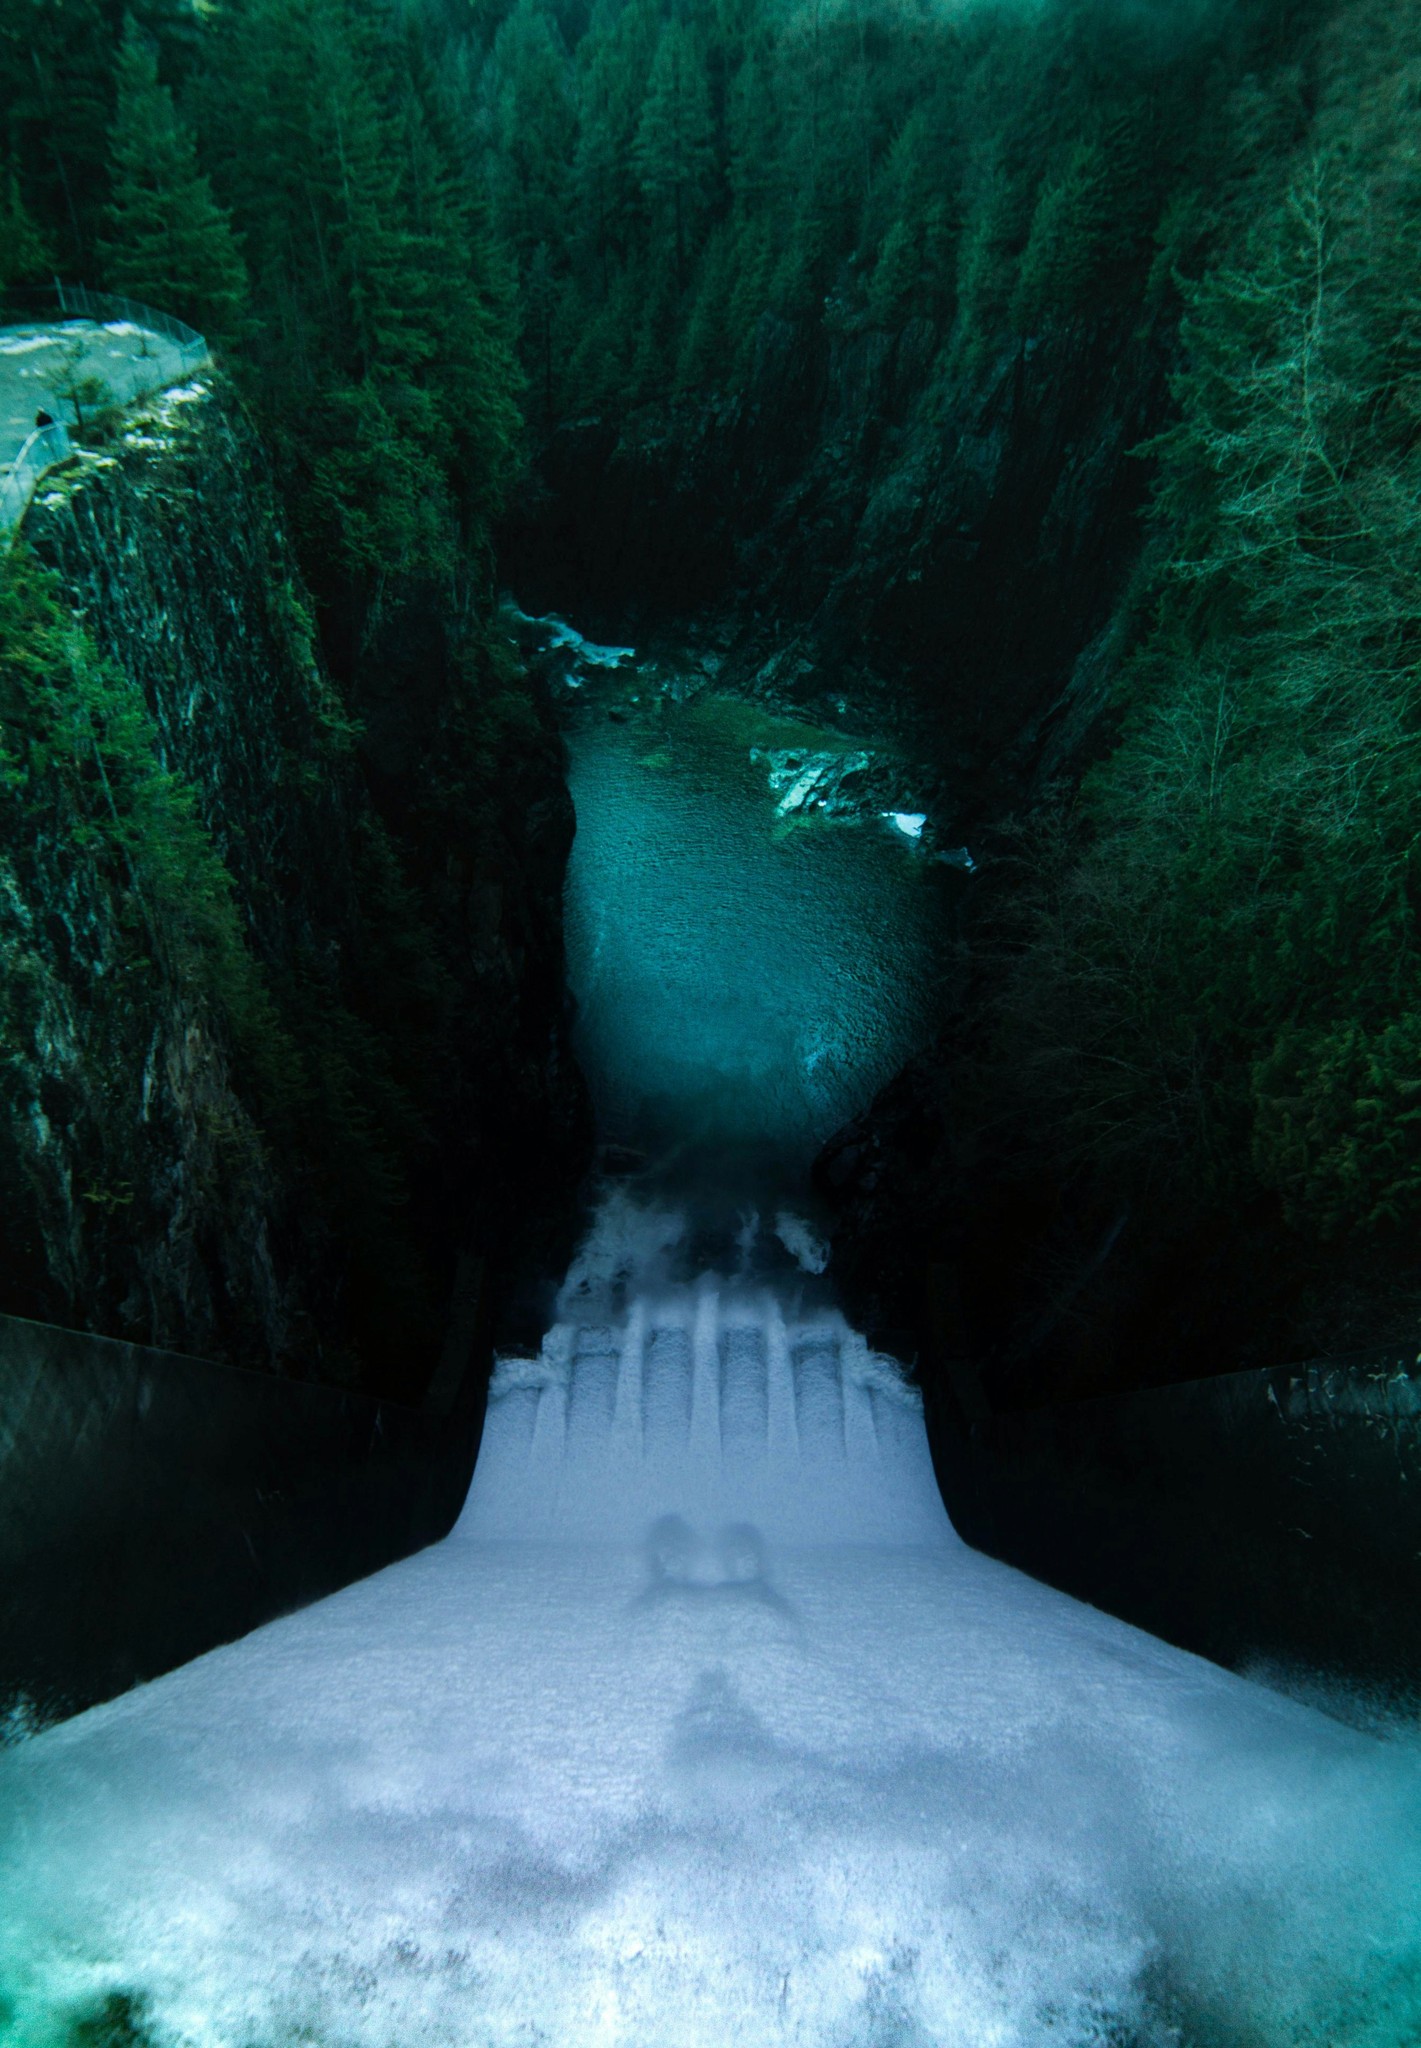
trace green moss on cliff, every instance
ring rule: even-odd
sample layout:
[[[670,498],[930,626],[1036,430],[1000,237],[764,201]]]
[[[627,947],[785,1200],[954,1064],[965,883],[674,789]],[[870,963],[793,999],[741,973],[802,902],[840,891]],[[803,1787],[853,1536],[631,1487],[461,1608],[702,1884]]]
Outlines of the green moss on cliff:
[[[69,1317],[102,1268],[116,1269],[88,1311],[100,1324],[151,1337],[202,1336],[144,1320],[132,1297],[115,1299],[119,1273],[141,1262],[145,1239],[263,1232],[257,1211],[307,1240],[304,1259],[348,1274],[342,1311],[324,1330],[324,1370],[389,1374],[390,1360],[427,1358],[439,1307],[406,1223],[410,1170],[431,1148],[420,1110],[399,1070],[416,1070],[441,993],[432,942],[400,882],[393,854],[373,819],[363,826],[361,871],[371,938],[414,1001],[401,1034],[355,1016],[311,962],[290,961],[270,976],[256,955],[230,873],[200,815],[198,790],[165,764],[158,730],[135,682],[99,651],[91,632],[66,601],[60,579],[18,546],[0,569],[0,1104],[7,1127],[7,1231],[47,1268],[47,1276],[12,1274],[11,1304]],[[172,1070],[175,1038],[208,1069],[188,1093],[186,1132],[179,1140],[156,1098],[180,1088]],[[226,1348],[249,1352],[260,1303],[251,1297],[226,1318]],[[307,1345],[286,1314],[276,1349],[296,1365]],[[329,747],[348,754],[352,727],[344,718],[327,722]],[[163,1215],[162,1181],[178,1173],[183,1200]],[[223,1292],[243,1287],[229,1270]]]
[[[269,1109],[278,1110],[290,1094],[290,1074],[277,1015],[234,908],[232,880],[199,818],[195,790],[162,763],[156,730],[141,694],[129,678],[101,656],[90,632],[64,601],[59,580],[20,545],[0,567],[0,833],[21,862],[40,843],[86,866],[119,906],[118,926],[126,940],[121,972],[130,976],[157,971],[183,983],[213,1007],[253,1072]]]
[[[572,823],[556,733],[516,662],[486,624],[469,578],[384,592],[360,651],[352,706],[330,670],[258,443],[229,396],[194,389],[133,419],[107,452],[78,463],[37,498],[4,574],[0,611],[0,955],[7,970],[0,1103],[0,1307],[213,1356],[418,1393],[436,1357],[456,1261],[467,1250],[504,1269],[548,1216],[547,1163],[572,1186],[582,1159],[581,1092],[565,1052],[559,900]]]

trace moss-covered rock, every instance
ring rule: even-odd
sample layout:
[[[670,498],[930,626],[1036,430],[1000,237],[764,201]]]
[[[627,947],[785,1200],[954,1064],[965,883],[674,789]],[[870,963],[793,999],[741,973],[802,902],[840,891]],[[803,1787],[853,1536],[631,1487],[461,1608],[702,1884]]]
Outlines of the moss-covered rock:
[[[417,1391],[437,1355],[453,1274],[461,1252],[506,1275],[575,1183],[586,1128],[580,1080],[565,1048],[560,878],[573,827],[556,732],[528,682],[462,604],[422,669],[421,592],[386,599],[382,638],[399,653],[399,675],[378,702],[379,642],[367,630],[359,677],[332,678],[255,441],[236,407],[208,388],[164,399],[109,446],[50,480],[6,568],[0,671],[5,748],[0,810],[0,1120],[0,1304],[9,1310],[202,1354]],[[368,730],[348,700],[357,687],[374,710]]]

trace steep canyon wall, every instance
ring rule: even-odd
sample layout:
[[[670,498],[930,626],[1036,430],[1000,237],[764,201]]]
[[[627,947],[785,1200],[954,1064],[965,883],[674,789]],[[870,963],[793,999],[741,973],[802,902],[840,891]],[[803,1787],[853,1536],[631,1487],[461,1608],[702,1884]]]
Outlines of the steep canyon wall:
[[[1108,682],[1110,626],[1138,553],[1147,468],[1134,454],[1166,403],[1167,341],[1124,321],[1085,322],[1009,348],[977,367],[956,365],[944,337],[924,319],[894,331],[836,332],[830,321],[796,323],[766,315],[759,325],[752,376],[734,396],[669,400],[621,419],[568,421],[552,433],[504,538],[503,570],[524,604],[565,607],[593,626],[617,634],[693,626],[713,644],[723,681],[834,714],[841,699],[860,715],[905,718],[942,770],[947,799],[965,825],[998,812],[1041,774],[1058,772],[1080,754]]]
[[[556,1235],[557,1190],[575,1185],[587,1140],[583,1089],[566,1047],[560,880],[573,826],[556,729],[533,688],[484,634],[468,592],[394,592],[362,627],[359,668],[333,681],[253,433],[221,390],[194,388],[159,402],[114,440],[53,477],[30,511],[12,569],[23,584],[6,664],[12,728],[24,742],[7,764],[0,936],[6,994],[0,1102],[5,1128],[0,1306],[9,1312],[218,1359],[417,1394],[438,1355],[457,1263],[474,1259],[505,1282],[543,1230]]]

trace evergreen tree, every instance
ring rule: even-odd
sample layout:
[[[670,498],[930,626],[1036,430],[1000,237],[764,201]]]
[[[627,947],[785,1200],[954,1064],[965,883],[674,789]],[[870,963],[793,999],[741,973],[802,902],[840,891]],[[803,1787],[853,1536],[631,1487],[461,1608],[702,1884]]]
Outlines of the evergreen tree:
[[[981,358],[994,342],[1001,342],[1015,289],[1018,262],[1031,200],[1021,181],[1000,168],[993,169],[967,213],[959,251],[958,298],[961,314],[961,336],[969,359]]]
[[[675,20],[665,27],[658,43],[636,138],[635,160],[647,206],[671,254],[678,288],[686,282],[688,260],[711,205],[716,164],[714,125],[704,53],[688,29]]]
[[[684,389],[693,389],[715,381],[730,357],[730,310],[736,273],[736,239],[730,224],[724,223],[714,234],[701,267],[693,305],[680,346],[677,362],[677,384]]]
[[[868,234],[877,247],[868,289],[868,313],[878,324],[891,325],[913,313],[947,316],[956,298],[957,198],[952,188],[956,169],[943,106],[940,99],[914,110],[894,139],[870,195]]]
[[[1089,311],[1121,231],[1116,193],[1102,149],[1091,143],[1077,143],[1061,173],[1043,186],[1034,211],[1011,302],[1011,323],[1018,332],[1030,333],[1046,318],[1069,318]]]
[[[763,43],[752,48],[734,78],[728,98],[729,182],[736,212],[743,223],[764,216],[780,199],[784,169],[781,153],[785,130],[785,110],[779,102],[777,70],[771,52]]]
[[[16,173],[12,170],[0,176],[0,292],[12,285],[34,283],[44,280],[52,268],[48,247],[37,225],[23,202]]]
[[[576,114],[570,94],[570,66],[556,26],[539,0],[518,0],[495,38],[486,84],[492,149],[490,168],[495,217],[499,230],[521,260],[540,246],[551,252],[562,250],[568,227],[568,183],[576,140]]]
[[[117,104],[110,140],[112,185],[108,211],[109,234],[102,246],[106,278],[115,288],[185,318],[212,334],[230,333],[240,324],[247,286],[245,267],[227,214],[216,204],[208,179],[199,169],[193,135],[176,114],[170,91],[159,82],[155,53],[149,40],[129,16],[116,66]]]
[[[875,263],[868,295],[868,312],[877,325],[892,326],[911,307],[921,282],[923,269],[917,237],[909,220],[899,219],[889,229]]]
[[[23,201],[62,270],[69,275],[92,276],[94,249],[106,202],[115,45],[114,10],[100,0],[66,0],[64,5],[39,5],[33,0],[0,0],[0,160],[9,160],[18,175]]]
[[[430,105],[430,85],[408,47],[391,41],[385,16],[358,0],[240,0],[221,21],[219,74],[201,97],[214,162],[246,240],[263,321],[249,348],[251,382],[290,484],[308,572],[322,589],[335,577],[372,582],[388,572],[449,568],[461,546],[481,546],[511,474],[518,425],[509,279]]]
[[[657,0],[631,0],[618,11],[603,2],[578,52],[579,132],[572,187],[577,212],[576,245],[603,295],[609,290],[613,265],[626,260],[642,238],[645,226],[641,183],[637,174],[636,138],[659,32]]]

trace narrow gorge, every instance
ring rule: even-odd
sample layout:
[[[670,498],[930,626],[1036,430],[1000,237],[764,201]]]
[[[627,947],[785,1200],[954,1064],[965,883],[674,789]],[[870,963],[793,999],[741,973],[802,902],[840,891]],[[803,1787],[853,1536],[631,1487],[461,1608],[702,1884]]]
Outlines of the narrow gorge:
[[[1421,2025],[1421,1527],[1418,732],[1421,0],[219,0],[0,0],[0,2048],[1047,2048],[1407,2048]]]

